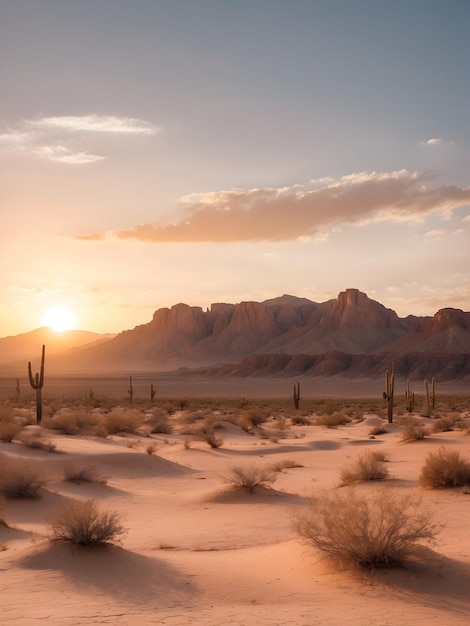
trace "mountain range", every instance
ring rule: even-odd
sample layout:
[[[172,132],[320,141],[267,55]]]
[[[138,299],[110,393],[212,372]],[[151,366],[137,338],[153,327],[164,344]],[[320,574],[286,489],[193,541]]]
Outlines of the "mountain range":
[[[181,367],[205,376],[251,376],[256,375],[285,376],[342,374],[348,376],[374,377],[382,374],[393,360],[396,373],[412,378],[427,376],[445,380],[470,377],[470,312],[452,308],[441,309],[432,317],[407,316],[403,318],[357,289],[346,289],[335,298],[322,303],[287,295],[261,302],[217,303],[205,309],[180,303],[168,308],[158,309],[149,322],[113,336],[83,335],[81,331],[69,331],[69,344],[64,341],[62,350],[42,335],[41,342],[46,344],[48,368],[54,371],[102,371],[117,372],[174,370]],[[0,339],[0,358],[2,363],[39,358],[38,336],[31,342],[33,333]]]

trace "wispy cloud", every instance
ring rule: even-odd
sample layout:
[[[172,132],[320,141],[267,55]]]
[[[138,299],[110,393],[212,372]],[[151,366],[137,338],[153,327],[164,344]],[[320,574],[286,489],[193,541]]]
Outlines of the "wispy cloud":
[[[381,221],[420,221],[425,216],[432,213],[449,214],[454,208],[470,203],[470,188],[461,188],[454,186],[444,186],[428,189],[427,184],[432,178],[429,174],[401,170],[388,173],[366,172],[352,174],[327,183],[322,187],[310,190],[298,185],[290,187],[224,191],[186,196],[181,200],[185,204],[184,217],[177,223],[165,225],[150,223],[134,226],[128,229],[111,231],[108,235],[123,239],[132,239],[147,242],[184,242],[275,241],[292,240],[307,236],[316,236],[343,224],[364,224]]]
[[[19,147],[30,144],[37,138],[38,134],[34,131],[16,130],[9,130],[6,132],[0,134],[0,144],[1,144],[7,147]]]
[[[33,150],[38,156],[51,161],[69,164],[84,164],[91,163],[105,159],[107,157],[92,154],[85,152],[74,152],[61,145],[56,145],[52,146],[39,146]]]
[[[142,120],[128,117],[102,116],[92,114],[81,116],[61,116],[45,117],[33,120],[24,120],[18,128],[10,128],[0,134],[0,146],[3,150],[12,151],[22,154],[31,154],[50,161],[75,165],[90,164],[107,158],[83,149],[82,142],[92,142],[93,135],[100,134],[115,134],[123,136],[144,135],[154,135],[162,129]]]
[[[83,116],[59,116],[45,117],[35,120],[27,120],[26,123],[37,128],[45,128],[65,130],[71,132],[79,132],[131,134],[136,134],[153,135],[162,129],[154,126],[148,122],[134,118],[124,117],[92,115],[85,115]]]
[[[442,138],[431,138],[421,142],[421,145],[430,146],[450,146],[454,145],[454,141],[446,140]]]

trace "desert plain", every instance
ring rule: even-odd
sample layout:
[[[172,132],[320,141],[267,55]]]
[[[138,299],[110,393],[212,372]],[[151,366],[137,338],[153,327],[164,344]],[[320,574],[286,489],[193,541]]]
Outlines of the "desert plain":
[[[124,387],[112,397],[93,393],[67,397],[68,390],[45,394],[43,421],[37,425],[33,395],[19,401],[2,390],[1,421],[16,421],[18,429],[11,441],[0,442],[0,461],[32,468],[41,485],[34,498],[5,497],[0,507],[0,582],[3,624],[57,626],[86,624],[245,625],[288,626],[339,625],[429,625],[468,624],[470,613],[470,486],[429,490],[420,485],[420,473],[428,455],[441,449],[454,450],[470,461],[470,401],[467,394],[439,390],[431,417],[424,417],[420,398],[410,416],[400,396],[395,403],[393,423],[388,423],[384,399],[369,386],[356,386],[350,396],[328,387],[303,395],[297,411],[283,383],[271,384],[279,393],[252,387],[250,394],[227,396],[225,386],[211,396],[199,396],[189,384],[185,394],[149,399],[135,396],[131,405]],[[439,530],[434,541],[401,567],[368,569],[333,561],[297,535],[294,519],[308,509],[311,496],[331,492],[346,497],[353,491],[371,495],[382,489],[418,496]],[[87,547],[51,541],[54,516],[66,505],[93,499],[102,511],[113,511],[125,529],[109,546]],[[369,451],[380,452],[387,470],[386,478],[342,485],[341,473]],[[273,480],[249,490],[230,482],[233,467],[266,469]],[[411,419],[425,437],[406,441],[403,436]],[[80,468],[90,479],[68,481],[64,478]]]

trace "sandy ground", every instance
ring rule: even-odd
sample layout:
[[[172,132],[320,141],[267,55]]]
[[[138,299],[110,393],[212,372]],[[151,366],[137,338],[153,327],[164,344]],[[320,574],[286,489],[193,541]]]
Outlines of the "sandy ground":
[[[45,431],[43,436],[57,444],[58,453],[29,449],[18,443],[0,443],[1,455],[29,460],[49,477],[38,500],[6,500],[0,511],[8,526],[0,525],[0,565],[1,623],[15,625],[144,624],[228,626],[235,625],[298,626],[353,624],[357,626],[428,625],[468,624],[470,619],[470,495],[463,488],[438,491],[422,490],[418,485],[419,472],[427,454],[443,445],[454,448],[470,460],[470,436],[461,430],[433,434],[418,442],[402,443],[400,424],[387,425],[388,432],[370,439],[371,428],[384,420],[367,413],[362,421],[331,429],[316,425],[289,427],[276,442],[254,436],[225,421],[217,432],[224,445],[213,450],[205,442],[195,442],[187,449],[184,435],[115,435],[105,438],[61,435],[55,431]],[[420,492],[424,502],[434,508],[436,521],[445,525],[426,560],[403,569],[366,572],[342,568],[322,558],[313,548],[300,542],[292,527],[292,518],[314,492],[338,487],[341,469],[367,448],[383,451],[389,460],[390,484],[404,492]],[[98,549],[81,549],[49,542],[48,516],[65,502],[95,498],[102,509],[119,511],[127,530],[119,545]],[[231,490],[221,477],[235,465],[274,463],[288,458],[303,466],[281,471],[271,489],[258,488],[254,494]],[[72,484],[61,481],[64,464],[95,467],[100,475],[107,477],[107,484]],[[145,453],[150,441],[156,444],[156,454]],[[373,490],[377,484],[368,483],[356,488]],[[35,433],[40,427],[28,425],[27,429]]]

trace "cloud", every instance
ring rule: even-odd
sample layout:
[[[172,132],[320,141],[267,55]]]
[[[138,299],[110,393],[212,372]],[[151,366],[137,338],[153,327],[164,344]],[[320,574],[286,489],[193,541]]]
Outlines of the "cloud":
[[[430,146],[449,146],[454,145],[454,142],[440,138],[431,138],[429,139],[421,142],[421,145]]]
[[[86,164],[91,163],[105,159],[107,157],[91,154],[84,152],[74,152],[61,145],[57,145],[53,146],[41,146],[34,149],[33,152],[42,158],[47,159],[51,161],[69,164]]]
[[[29,144],[34,141],[38,134],[32,131],[16,130],[10,130],[5,133],[0,134],[0,143],[8,147],[20,147]]]
[[[185,206],[183,219],[176,223],[166,225],[151,223],[137,225],[128,229],[112,231],[109,235],[122,239],[131,239],[146,242],[223,242],[246,241],[283,241],[321,235],[343,224],[361,225],[374,222],[393,221],[419,221],[431,213],[449,214],[454,208],[470,203],[470,188],[463,189],[455,186],[444,186],[428,189],[427,184],[433,177],[428,174],[402,170],[388,173],[366,172],[352,174],[330,182],[319,188],[312,189],[297,185],[290,187],[224,191],[190,195],[181,199]]]
[[[53,129],[58,129],[73,132],[111,133],[126,134],[137,134],[152,135],[161,130],[147,122],[135,118],[110,116],[88,115],[82,116],[61,116],[45,117],[38,120],[30,120],[26,123],[36,128]]]
[[[98,155],[91,152],[74,149],[73,145],[77,143],[77,134],[80,133],[79,141],[82,142],[84,132],[88,141],[92,141],[92,136],[97,133],[112,134],[118,134],[122,136],[143,135],[153,135],[162,130],[147,122],[136,118],[92,115],[82,116],[65,116],[45,117],[34,120],[25,120],[18,128],[10,129],[0,135],[0,147],[10,152],[18,152],[22,154],[32,154],[51,161],[77,165],[88,164],[103,160],[105,156]]]

